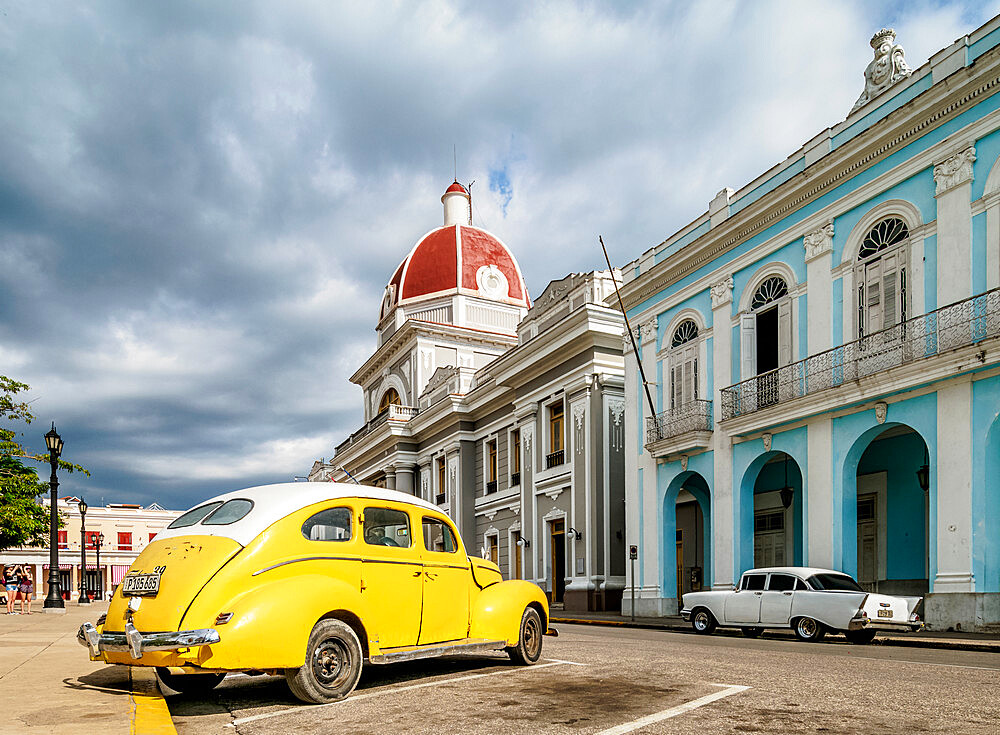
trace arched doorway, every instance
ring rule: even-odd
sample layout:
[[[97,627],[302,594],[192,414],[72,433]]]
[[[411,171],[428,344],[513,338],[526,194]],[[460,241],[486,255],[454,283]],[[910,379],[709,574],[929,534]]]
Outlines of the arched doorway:
[[[679,604],[684,593],[711,588],[711,522],[710,489],[707,481],[699,472],[685,471],[676,476],[670,484],[664,497],[662,552],[663,567],[662,593],[665,598],[675,596]]]
[[[931,567],[930,531],[929,525],[933,471],[926,441],[909,425],[897,423],[874,427],[860,437],[849,454],[845,472],[845,489],[854,491],[844,494],[843,541],[843,570],[855,577],[862,586],[869,591],[900,595],[923,595],[928,592]]]
[[[754,567],[785,566],[802,565],[804,560],[803,521],[803,486],[802,473],[798,463],[790,454],[780,451],[769,451],[757,457],[747,468],[741,487],[742,499],[741,506],[738,572]]]

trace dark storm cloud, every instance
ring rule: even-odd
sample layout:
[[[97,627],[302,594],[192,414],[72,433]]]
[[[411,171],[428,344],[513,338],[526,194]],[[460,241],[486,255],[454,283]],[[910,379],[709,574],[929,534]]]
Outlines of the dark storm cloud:
[[[7,2],[0,26],[0,372],[27,381],[39,420],[26,435],[35,450],[50,419],[59,423],[70,458],[91,468],[92,478],[67,477],[63,490],[109,501],[153,501],[182,508],[213,491],[300,475],[361,423],[360,391],[347,380],[374,348],[374,325],[384,283],[418,237],[441,222],[439,196],[451,179],[455,147],[460,180],[475,181],[477,223],[495,232],[516,252],[532,294],[568,272],[603,267],[595,235],[603,233],[618,264],[635,257],[699,215],[722,186],[740,186],[847,113],[860,90],[871,32],[892,22],[913,66],[996,11],[976,3],[516,3],[95,3],[88,7]]]

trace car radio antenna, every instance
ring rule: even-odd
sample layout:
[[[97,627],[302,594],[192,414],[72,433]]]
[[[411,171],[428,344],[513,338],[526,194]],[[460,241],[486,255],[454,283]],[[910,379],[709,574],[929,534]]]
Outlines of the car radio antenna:
[[[341,470],[356,484],[361,485],[361,483],[342,465],[338,468]]]

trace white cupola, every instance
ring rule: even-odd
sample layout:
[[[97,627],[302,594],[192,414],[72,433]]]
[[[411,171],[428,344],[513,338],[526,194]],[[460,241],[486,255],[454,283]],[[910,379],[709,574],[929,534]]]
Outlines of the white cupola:
[[[471,217],[471,197],[467,189],[456,180],[453,184],[449,186],[441,199],[444,207],[444,226],[462,225],[467,226],[472,224]]]

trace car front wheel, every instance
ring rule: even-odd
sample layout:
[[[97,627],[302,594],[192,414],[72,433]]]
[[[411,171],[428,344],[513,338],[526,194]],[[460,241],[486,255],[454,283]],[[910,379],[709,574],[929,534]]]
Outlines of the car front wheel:
[[[225,673],[191,673],[175,674],[165,667],[156,667],[156,673],[161,683],[176,692],[187,694],[198,694],[210,691],[220,684],[225,677]]]
[[[296,697],[305,702],[319,704],[337,701],[345,698],[353,691],[360,677],[363,660],[362,648],[357,635],[351,627],[339,620],[327,619],[316,624],[308,641],[304,666],[294,669],[286,669],[285,674],[289,688]]]
[[[520,627],[518,645],[506,649],[511,660],[520,665],[530,665],[536,663],[539,659],[541,654],[543,633],[540,615],[534,607],[527,607],[522,615]]]
[[[693,613],[691,619],[693,628],[697,633],[706,635],[711,634],[716,629],[717,623],[711,612],[704,608],[698,608]]]
[[[807,617],[800,617],[795,623],[794,630],[797,637],[803,641],[812,642],[816,642],[820,640],[824,637],[826,631],[824,626],[814,619]]]
[[[876,630],[856,630],[846,632],[846,636],[849,642],[856,644],[867,644],[872,642],[876,635]]]

